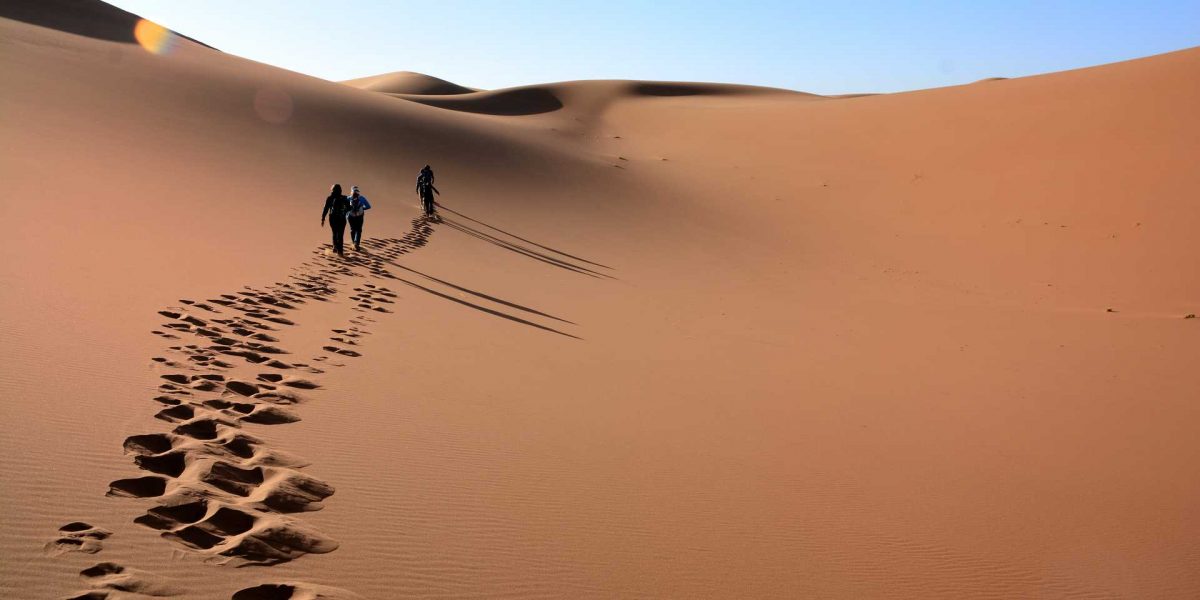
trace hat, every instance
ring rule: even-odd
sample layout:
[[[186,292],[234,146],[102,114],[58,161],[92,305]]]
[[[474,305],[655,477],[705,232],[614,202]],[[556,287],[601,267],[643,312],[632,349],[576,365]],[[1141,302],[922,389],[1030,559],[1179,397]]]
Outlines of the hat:
[[[355,185],[351,187],[352,192],[359,192],[359,190],[358,186]]]

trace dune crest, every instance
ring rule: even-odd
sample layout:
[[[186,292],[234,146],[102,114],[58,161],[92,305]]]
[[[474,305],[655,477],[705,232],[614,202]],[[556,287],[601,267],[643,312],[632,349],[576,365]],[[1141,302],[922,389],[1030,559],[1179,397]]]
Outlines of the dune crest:
[[[454,111],[501,116],[519,116],[551,113],[565,108],[575,118],[596,118],[615,103],[647,98],[695,97],[699,98],[752,97],[782,95],[800,99],[822,99],[822,96],[773,88],[731,84],[606,80],[588,80],[479,91],[448,96],[400,94],[390,94],[395,97],[430,106]]]
[[[135,31],[142,18],[117,7],[97,0],[17,0],[0,4],[0,17],[69,33],[103,40],[134,44],[139,41]],[[213,47],[176,32],[170,32],[175,36],[207,48]]]
[[[369,91],[393,94],[422,95],[447,95],[466,94],[478,91],[439,78],[419,73],[407,71],[399,71],[390,73],[342,81],[342,84]]]

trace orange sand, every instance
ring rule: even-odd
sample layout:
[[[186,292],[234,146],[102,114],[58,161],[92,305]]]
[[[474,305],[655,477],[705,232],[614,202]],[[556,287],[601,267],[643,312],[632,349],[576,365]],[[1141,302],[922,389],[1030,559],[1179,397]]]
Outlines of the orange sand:
[[[201,599],[466,597],[1189,598],[1200,596],[1199,370],[1200,272],[1195,268],[1200,224],[1200,49],[1076,71],[892,95],[838,98],[743,86],[592,80],[480,92],[409,72],[334,84],[241,59],[177,37],[161,55],[143,50],[128,34],[137,18],[96,3],[60,0],[0,10],[0,111],[4,131],[0,319],[0,597],[140,597],[177,593]],[[364,253],[329,257],[317,216],[330,183],[357,184],[371,200]],[[420,220],[412,179],[429,162],[448,211],[440,223]]]

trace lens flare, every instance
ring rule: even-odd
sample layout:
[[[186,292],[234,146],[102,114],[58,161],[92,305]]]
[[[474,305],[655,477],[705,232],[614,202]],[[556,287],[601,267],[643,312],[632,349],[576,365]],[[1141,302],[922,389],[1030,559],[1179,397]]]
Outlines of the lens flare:
[[[141,18],[134,27],[134,36],[140,46],[147,51],[153,54],[159,55],[168,53],[173,48],[176,35],[171,31],[160,25]]]

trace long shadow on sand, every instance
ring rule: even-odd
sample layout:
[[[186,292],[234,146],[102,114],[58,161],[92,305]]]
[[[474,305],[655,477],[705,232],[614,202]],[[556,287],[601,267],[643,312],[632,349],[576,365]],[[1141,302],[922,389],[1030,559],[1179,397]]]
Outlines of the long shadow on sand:
[[[437,223],[445,225],[467,235],[504,249],[549,265],[591,277],[609,279],[615,279],[615,277],[570,261],[575,261],[606,269],[612,268],[528,240],[482,222],[442,206],[441,210],[452,213],[466,220],[476,223],[517,241],[506,240],[498,236],[450,218],[438,218]],[[556,254],[564,258],[556,257],[552,254]]]
[[[384,266],[397,268],[429,281],[468,295],[513,309],[572,325],[576,324],[566,319],[448,281],[400,264],[397,259],[401,256],[426,245],[434,231],[434,225],[440,223],[441,219],[422,216],[413,220],[411,230],[400,238],[396,238],[368,241],[367,245],[371,252],[365,255],[351,255],[346,259],[350,266],[364,266],[375,276],[394,280],[445,300],[503,319],[552,333],[575,339],[583,339],[578,336],[536,322],[451,295],[393,273]]]
[[[552,252],[571,259],[599,267],[611,270],[613,268],[606,265],[588,260],[532,241],[496,227],[439,204],[438,205],[439,209],[456,215],[464,219],[533,246]]]

